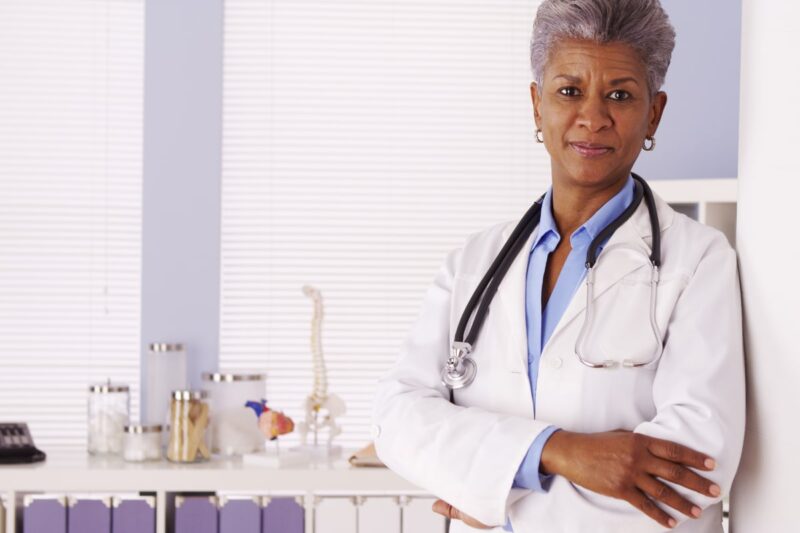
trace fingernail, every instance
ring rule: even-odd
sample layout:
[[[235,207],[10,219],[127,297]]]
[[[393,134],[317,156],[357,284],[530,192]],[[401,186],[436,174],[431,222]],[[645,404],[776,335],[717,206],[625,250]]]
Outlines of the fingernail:
[[[701,513],[701,509],[698,507],[694,506],[691,510],[691,514],[696,517],[699,517]]]
[[[670,528],[674,528],[676,525],[676,523],[675,519],[671,518],[668,520],[668,524]]]
[[[706,458],[704,462],[705,467],[711,469],[715,468],[715,462],[713,459],[709,458]]]
[[[719,496],[720,492],[720,487],[714,484],[709,487],[709,492],[714,496]]]

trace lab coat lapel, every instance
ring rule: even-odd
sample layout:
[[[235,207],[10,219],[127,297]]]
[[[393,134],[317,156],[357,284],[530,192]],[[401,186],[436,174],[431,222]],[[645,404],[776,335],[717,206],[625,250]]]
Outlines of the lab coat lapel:
[[[643,199],[634,214],[622,225],[618,228],[605,245],[599,257],[595,272],[595,286],[593,292],[593,300],[597,298],[628,274],[647,264],[644,256],[633,251],[611,250],[614,246],[622,243],[643,249],[649,256],[652,236],[648,210]],[[579,315],[586,309],[587,288],[583,280],[549,339],[548,346]],[[674,212],[670,206],[654,193],[654,196],[661,232],[672,224]],[[605,256],[607,250],[611,251]]]
[[[538,225],[528,238],[525,244],[515,258],[498,288],[497,295],[508,325],[507,329],[511,348],[506,355],[507,367],[513,372],[527,372],[527,341],[526,310],[525,305],[527,268],[530,248],[539,231]],[[507,241],[516,224],[509,224],[502,234],[503,244]]]
[[[604,247],[598,260],[595,276],[595,285],[592,298],[596,299],[626,275],[646,264],[644,256],[635,253],[619,250],[604,257],[605,250],[616,243],[629,242],[635,246],[637,245],[649,251],[649,247],[645,247],[639,234],[634,231],[631,224],[626,223],[619,227]],[[587,287],[583,279],[579,287],[559,321],[549,339],[548,344],[560,334],[567,325],[586,309]]]
[[[524,246],[516,256],[499,287],[496,296],[500,301],[507,327],[510,349],[506,355],[507,365],[511,372],[527,372],[527,363],[528,355],[525,299],[526,295],[526,277],[530,248],[539,231],[538,226],[528,238]],[[620,249],[600,259],[596,272],[594,294],[595,299],[606,291],[628,274],[646,264],[643,256],[634,252],[626,253]],[[601,256],[612,246],[618,243],[626,243],[650,251],[651,231],[649,216],[644,199],[634,213],[611,237],[604,247]],[[583,281],[561,318],[549,340],[548,345],[586,308],[586,287]],[[674,212],[670,206],[654,192],[654,196],[661,232],[672,224]],[[502,233],[502,243],[506,242],[516,224],[511,222]]]
[[[508,369],[513,372],[527,373],[528,354],[526,312],[526,278],[530,249],[539,229],[538,225],[523,247],[517,255],[498,288],[497,297],[500,301],[505,315],[510,349],[506,355]],[[602,259],[602,264],[597,268],[594,296],[596,298],[622,277],[643,265],[643,258],[619,252]],[[633,230],[633,220],[642,209],[647,218],[646,206],[643,201],[633,216],[613,234],[604,249],[616,242],[632,241],[642,246],[642,238],[637,230]],[[552,335],[551,339],[558,335],[561,329],[586,307],[586,288],[583,282],[574,296]],[[502,234],[503,244],[507,241],[515,224],[510,224]]]

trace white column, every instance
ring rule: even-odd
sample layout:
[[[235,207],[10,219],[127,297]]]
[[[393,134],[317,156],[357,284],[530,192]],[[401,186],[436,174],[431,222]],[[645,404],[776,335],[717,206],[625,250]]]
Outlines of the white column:
[[[744,453],[734,485],[731,504],[733,533],[796,531],[800,528],[800,507],[796,500],[800,492],[800,426],[798,414],[800,407],[800,286],[800,240],[797,235],[797,221],[800,214],[800,103],[797,90],[800,84],[800,4],[797,0],[743,0],[738,215],[737,237],[745,314],[745,339],[748,381],[748,420]],[[716,90],[712,86],[697,90]]]

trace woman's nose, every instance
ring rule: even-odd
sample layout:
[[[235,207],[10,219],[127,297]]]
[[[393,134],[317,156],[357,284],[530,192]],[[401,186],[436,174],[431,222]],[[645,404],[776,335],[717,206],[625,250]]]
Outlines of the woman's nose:
[[[611,126],[613,122],[609,113],[607,103],[603,97],[597,96],[592,96],[583,99],[579,109],[577,121],[579,126],[585,127],[592,132],[596,132]]]

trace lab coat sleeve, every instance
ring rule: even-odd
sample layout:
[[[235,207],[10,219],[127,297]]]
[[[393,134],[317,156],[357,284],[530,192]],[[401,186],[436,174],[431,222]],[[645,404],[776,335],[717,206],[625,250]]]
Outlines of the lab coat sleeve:
[[[487,525],[500,526],[505,525],[509,506],[531,490],[512,488],[512,481],[532,442],[549,424],[528,418],[492,412],[481,408],[457,406],[449,402],[449,392],[441,383],[440,373],[449,355],[452,336],[450,330],[451,296],[455,269],[461,252],[459,248],[450,253],[427,292],[420,312],[405,341],[396,364],[378,383],[373,405],[372,421],[377,455],[390,469],[411,482]]]
[[[670,482],[664,482],[704,510],[728,494],[739,462],[743,444],[745,416],[745,392],[741,302],[736,255],[725,241],[725,247],[719,246],[704,255],[673,308],[665,339],[664,350],[654,378],[652,393],[657,415],[633,428],[634,432],[679,443],[715,458],[717,465],[713,471],[697,471],[700,475],[718,484],[722,493],[716,498],[705,496]],[[511,518],[516,533],[534,533],[533,524],[559,524],[559,531],[582,531],[642,533],[669,531],[627,502],[597,494],[556,475],[543,501],[526,501]],[[679,523],[677,527],[691,518],[664,504],[658,504]]]
[[[738,467],[744,441],[745,403],[744,352],[742,332],[742,312],[736,254],[730,247],[712,252],[702,260],[675,307],[670,323],[663,356],[653,383],[653,399],[657,412],[654,418],[637,426],[634,432],[680,443],[715,458],[717,465],[713,471],[698,473],[719,485],[722,493],[716,498],[705,496],[675,484],[669,484],[688,499],[703,509],[719,501],[729,492]],[[691,519],[680,513],[672,513],[678,522]]]
[[[676,442],[699,451],[715,459],[717,466],[712,472],[698,472],[721,487],[721,495],[713,499],[675,484],[669,485],[703,509],[721,500],[730,490],[739,462],[743,445],[745,422],[745,382],[741,299],[736,252],[726,245],[710,252],[702,259],[675,306],[666,337],[665,348],[653,385],[653,399],[658,413],[654,418],[636,426],[634,432]],[[680,522],[691,519],[682,514],[673,512],[673,516]]]

